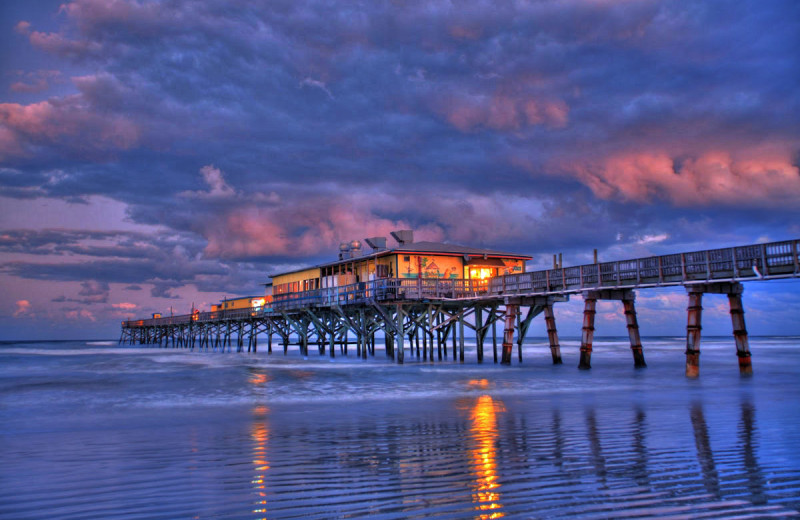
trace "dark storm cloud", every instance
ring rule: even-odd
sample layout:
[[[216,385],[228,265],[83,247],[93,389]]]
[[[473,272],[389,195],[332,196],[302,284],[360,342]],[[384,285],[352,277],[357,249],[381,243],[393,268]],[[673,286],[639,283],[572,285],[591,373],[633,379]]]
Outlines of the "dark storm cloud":
[[[62,296],[52,299],[52,302],[60,303],[63,302],[73,302],[88,305],[99,303],[107,303],[110,293],[110,288],[107,282],[90,281],[81,282],[81,288],[78,294],[79,298],[69,298]]]
[[[59,15],[60,29],[49,33],[33,23],[18,25],[19,39],[87,71],[71,78],[74,93],[29,104],[4,103],[0,112],[0,191],[9,197],[106,195],[127,203],[135,222],[163,225],[194,238],[180,258],[185,275],[162,266],[174,260],[161,238],[143,249],[134,238],[95,237],[102,245],[83,238],[28,236],[23,244],[12,235],[0,243],[5,251],[91,256],[106,279],[134,284],[159,279],[159,296],[187,281],[206,287],[226,287],[225,276],[327,255],[340,240],[382,234],[396,228],[415,228],[421,238],[525,250],[613,248],[621,239],[630,243],[666,233],[683,244],[693,231],[715,241],[727,236],[750,241],[776,226],[784,232],[800,196],[797,61],[798,8],[795,2],[534,2],[514,4],[429,2],[387,3],[272,2],[254,6],[221,2],[153,2],[82,0],[66,3]],[[19,265],[15,272],[35,277],[88,275],[84,269]]]
[[[0,252],[47,256],[54,260],[49,262],[12,261],[0,265],[0,269],[7,274],[25,279],[82,282],[78,298],[59,297],[52,301],[87,303],[94,303],[98,295],[97,287],[104,288],[106,300],[108,295],[108,283],[129,283],[128,290],[141,290],[140,283],[152,284],[151,293],[154,297],[175,297],[170,291],[187,284],[194,284],[202,291],[217,291],[249,289],[254,283],[265,281],[264,266],[258,267],[248,264],[230,266],[215,261],[201,259],[202,242],[184,236],[149,234],[130,232],[105,232],[44,229],[39,231],[25,230],[11,230],[0,233]]]

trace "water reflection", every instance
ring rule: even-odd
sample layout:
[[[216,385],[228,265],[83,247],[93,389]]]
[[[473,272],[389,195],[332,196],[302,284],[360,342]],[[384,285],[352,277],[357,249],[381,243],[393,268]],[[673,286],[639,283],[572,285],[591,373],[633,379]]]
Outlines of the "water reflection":
[[[698,460],[701,468],[703,484],[707,492],[715,497],[720,498],[721,494],[720,489],[720,481],[711,447],[710,438],[702,404],[696,402],[691,405],[690,417],[693,429]]]
[[[271,468],[267,457],[267,445],[269,438],[270,432],[266,418],[269,410],[266,406],[260,405],[253,408],[253,412],[254,420],[251,426],[252,454],[252,462],[254,469],[254,475],[251,481],[256,498],[253,511],[259,520],[266,520],[267,504],[266,473]],[[261,378],[255,377],[250,382],[256,384],[263,384],[267,379],[261,380]],[[258,382],[253,381],[255,378]]]
[[[739,429],[739,440],[742,447],[742,456],[745,472],[747,476],[747,487],[750,494],[750,501],[755,504],[764,504],[768,502],[765,493],[765,480],[756,455],[756,446],[754,441],[757,432],[755,426],[755,409],[752,403],[748,401],[741,402],[741,419]]]
[[[475,517],[482,520],[500,518],[504,516],[503,512],[498,510],[501,508],[497,468],[497,459],[496,446],[499,435],[498,430],[497,414],[505,411],[504,405],[500,400],[495,401],[490,395],[483,395],[478,398],[471,411],[470,418],[471,423],[469,431],[470,437],[474,444],[470,451],[470,457],[475,479],[472,485],[472,500],[476,505],[475,510],[481,513]]]
[[[702,401],[683,403],[677,415],[636,405],[615,410],[615,414],[589,406],[571,410],[548,403],[534,405],[484,394],[442,403],[436,414],[414,415],[414,406],[398,414],[383,416],[372,411],[340,412],[320,430],[320,413],[291,414],[291,421],[282,419],[283,408],[255,407],[249,433],[252,465],[248,475],[256,501],[250,510],[260,519],[297,511],[299,516],[316,516],[322,503],[331,517],[363,516],[394,518],[400,512],[407,516],[429,516],[433,511],[456,518],[494,519],[528,514],[534,507],[541,518],[567,511],[572,515],[620,516],[683,511],[700,516],[711,511],[733,514],[735,507],[757,516],[761,507],[780,508],[771,502],[771,485],[758,460],[759,438],[754,404],[748,402],[732,403],[726,414],[704,412]],[[493,384],[477,380],[467,383],[482,392]],[[318,486],[295,486],[313,476]],[[253,385],[262,379],[254,376]]]
[[[635,416],[633,426],[633,441],[634,457],[632,471],[633,477],[636,483],[643,486],[650,486],[650,476],[648,470],[648,452],[646,442],[646,416],[645,412],[641,407],[636,407]]]
[[[600,479],[603,484],[607,484],[606,475],[607,475],[606,464],[606,460],[602,448],[600,440],[600,434],[595,415],[594,409],[588,409],[586,412],[586,422],[588,437],[590,443],[591,453],[591,462],[595,473]]]

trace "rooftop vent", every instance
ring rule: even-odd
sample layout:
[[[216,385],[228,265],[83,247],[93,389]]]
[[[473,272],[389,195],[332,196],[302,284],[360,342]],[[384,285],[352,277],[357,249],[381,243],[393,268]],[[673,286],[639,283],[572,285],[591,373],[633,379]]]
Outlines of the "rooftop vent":
[[[398,243],[401,246],[408,244],[412,244],[414,240],[413,237],[413,230],[397,230],[390,233],[392,236]]]
[[[373,237],[369,238],[365,238],[365,242],[372,248],[373,252],[384,250],[387,248],[386,245],[387,241],[386,237]]]
[[[350,243],[345,242],[341,242],[339,246],[339,260],[341,260],[352,257],[351,256],[350,249]]]

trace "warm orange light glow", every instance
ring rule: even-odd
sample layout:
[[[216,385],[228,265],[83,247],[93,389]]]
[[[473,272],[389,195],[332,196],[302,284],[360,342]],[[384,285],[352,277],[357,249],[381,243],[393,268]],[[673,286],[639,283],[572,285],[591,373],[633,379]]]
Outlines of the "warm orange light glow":
[[[470,435],[474,444],[470,451],[475,477],[472,496],[476,511],[481,512],[477,518],[483,520],[494,519],[503,517],[505,513],[496,510],[501,509],[497,469],[495,444],[498,437],[497,413],[506,411],[502,402],[493,400],[489,395],[480,396],[471,411],[470,419],[472,423],[470,429]]]
[[[255,373],[250,376],[249,383],[255,386],[261,386],[267,383],[270,379],[266,374],[260,373]]]
[[[493,276],[493,268],[488,268],[479,267],[475,268],[471,268],[469,274],[471,279],[485,280]]]
[[[256,308],[260,308],[264,306],[266,301],[265,298],[255,298],[251,300],[251,307]]]
[[[490,383],[487,379],[476,379],[468,381],[468,386],[470,387],[482,389],[486,389],[488,388]]]
[[[251,481],[259,499],[255,502],[254,513],[263,514],[267,512],[266,488],[265,481],[266,473],[270,468],[267,458],[267,444],[269,436],[269,430],[265,421],[259,421],[253,423],[251,430],[251,437],[253,441],[253,458],[252,462],[256,473]],[[255,416],[262,416],[269,410],[263,406],[257,406],[254,410]],[[266,520],[265,517],[259,517],[260,520]]]

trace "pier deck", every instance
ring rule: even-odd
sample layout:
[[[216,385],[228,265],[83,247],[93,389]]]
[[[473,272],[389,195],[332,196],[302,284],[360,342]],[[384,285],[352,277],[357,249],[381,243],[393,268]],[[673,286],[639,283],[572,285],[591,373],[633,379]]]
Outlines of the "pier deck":
[[[420,356],[420,335],[423,342],[422,359],[447,358],[447,340],[451,338],[454,358],[463,360],[464,328],[472,329],[478,344],[478,360],[483,361],[483,344],[490,330],[497,362],[497,322],[504,326],[502,362],[509,363],[515,336],[521,362],[521,346],[531,320],[540,313],[545,313],[554,364],[562,362],[552,306],[574,294],[583,294],[585,305],[580,368],[590,368],[594,323],[594,303],[599,299],[623,301],[636,366],[645,366],[636,319],[634,291],[659,287],[685,286],[689,295],[687,334],[687,375],[695,376],[699,352],[702,293],[728,294],[741,371],[748,374],[751,369],[741,298],[742,282],[800,277],[800,240],[777,242],[598,263],[499,276],[484,281],[457,279],[419,278],[382,278],[348,285],[275,295],[272,307],[258,311],[247,309],[208,312],[123,322],[120,342],[167,345],[191,348],[230,348],[233,336],[237,341],[237,350],[244,350],[244,339],[248,339],[248,351],[257,349],[259,334],[266,334],[271,352],[273,334],[282,340],[285,353],[292,337],[305,355],[311,342],[317,342],[321,353],[335,354],[335,347],[346,354],[348,345],[355,343],[358,355],[374,354],[375,333],[381,331],[385,337],[387,355],[403,362],[405,337]]]

